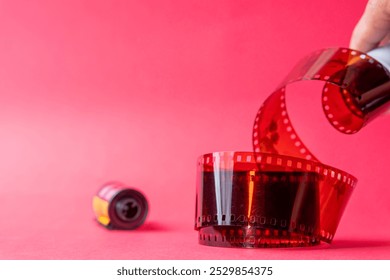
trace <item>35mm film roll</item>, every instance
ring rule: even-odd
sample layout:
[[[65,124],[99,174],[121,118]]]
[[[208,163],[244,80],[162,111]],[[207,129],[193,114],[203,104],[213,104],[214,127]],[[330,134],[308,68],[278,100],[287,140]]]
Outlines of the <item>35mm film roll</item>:
[[[123,184],[118,182],[111,182],[104,185],[93,198],[93,208],[97,221],[102,225],[110,229],[125,229],[129,230],[137,228],[143,224],[148,214],[148,204],[146,198],[142,193]]]
[[[344,48],[320,50],[303,59],[260,107],[256,117],[253,129],[253,142],[254,152],[218,152],[204,155],[199,158],[198,165],[195,227],[199,232],[199,243],[204,245],[230,247],[288,247],[317,245],[322,241],[331,243],[344,210],[357,182],[355,177],[341,170],[322,163],[308,149],[295,131],[288,114],[285,93],[289,83],[305,80],[317,80],[325,83],[322,93],[322,102],[323,110],[331,125],[341,132],[348,134],[355,133],[385,109],[390,99],[389,87],[390,73],[383,65],[367,54]]]

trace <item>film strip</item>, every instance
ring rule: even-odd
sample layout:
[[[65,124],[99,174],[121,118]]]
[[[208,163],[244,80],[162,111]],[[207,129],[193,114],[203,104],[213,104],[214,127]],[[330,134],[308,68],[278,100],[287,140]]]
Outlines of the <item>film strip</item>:
[[[342,215],[357,182],[355,177],[341,170],[322,163],[308,149],[295,131],[288,114],[285,95],[288,84],[304,80],[316,80],[325,82],[322,92],[322,108],[331,125],[341,132],[353,135],[385,109],[390,100],[389,88],[390,72],[369,55],[354,50],[337,48],[318,51],[303,59],[267,99],[257,113],[253,129],[253,142],[254,152],[220,152],[203,155],[199,158],[198,163],[195,229],[199,230],[199,243],[204,245],[228,247],[299,247],[317,245],[322,241],[330,243],[334,236]]]
[[[137,228],[143,224],[148,214],[148,204],[146,199],[143,194],[136,190],[132,189],[121,183],[117,182],[111,182],[104,185],[93,198],[93,208],[97,221],[102,225],[110,229],[127,229],[129,230]]]

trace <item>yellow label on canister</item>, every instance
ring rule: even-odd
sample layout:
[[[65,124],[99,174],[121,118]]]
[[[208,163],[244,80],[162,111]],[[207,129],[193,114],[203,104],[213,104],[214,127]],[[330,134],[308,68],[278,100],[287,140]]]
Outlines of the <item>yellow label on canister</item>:
[[[110,219],[108,213],[108,209],[109,203],[106,201],[97,196],[94,196],[93,199],[93,209],[96,215],[98,221],[102,224],[106,226],[110,223]]]

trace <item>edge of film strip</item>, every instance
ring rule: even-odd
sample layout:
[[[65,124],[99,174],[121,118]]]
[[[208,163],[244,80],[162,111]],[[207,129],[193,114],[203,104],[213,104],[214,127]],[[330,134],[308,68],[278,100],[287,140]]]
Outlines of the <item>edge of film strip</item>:
[[[278,166],[288,170],[315,172],[320,175],[329,176],[334,179],[347,184],[353,188],[356,186],[357,178],[350,174],[341,170],[319,162],[317,161],[312,161],[305,159],[282,155],[278,154],[260,153],[255,154],[255,153],[237,151],[233,152],[226,151],[222,152],[206,154],[198,158],[198,165],[213,167],[215,163],[219,161],[220,157],[226,159],[219,164],[219,168],[232,168],[233,164],[236,167],[242,164],[260,164],[260,170],[267,169],[265,165],[276,167]],[[232,164],[225,164],[226,160]]]

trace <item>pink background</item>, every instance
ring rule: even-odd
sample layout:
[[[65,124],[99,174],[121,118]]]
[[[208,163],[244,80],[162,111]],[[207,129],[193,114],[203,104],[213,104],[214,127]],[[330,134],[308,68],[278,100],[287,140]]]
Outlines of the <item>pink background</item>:
[[[198,245],[194,224],[196,160],[200,154],[224,150],[251,150],[251,136],[252,126],[258,107],[301,57],[319,48],[348,45],[351,32],[364,9],[365,0],[334,1],[201,1],[197,0],[145,1],[4,1],[0,3],[0,106],[0,259],[377,259],[390,259],[390,194],[387,161],[390,157],[388,146],[390,115],[380,117],[355,136],[337,135],[326,122],[320,136],[311,136],[310,122],[304,123],[301,135],[316,155],[326,163],[350,172],[359,178],[359,183],[342,220],[333,244],[307,249],[262,249],[254,250],[215,248]],[[93,220],[92,197],[103,183],[112,180],[121,181],[146,193],[150,204],[150,214],[144,226],[136,231],[108,231]],[[296,117],[308,121],[307,107],[293,100],[298,108]]]

